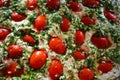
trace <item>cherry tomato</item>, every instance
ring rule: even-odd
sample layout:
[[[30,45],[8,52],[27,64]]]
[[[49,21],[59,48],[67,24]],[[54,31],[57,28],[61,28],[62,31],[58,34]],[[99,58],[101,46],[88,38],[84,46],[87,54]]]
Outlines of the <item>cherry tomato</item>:
[[[111,44],[108,38],[106,37],[98,37],[92,36],[91,41],[97,48],[102,49],[103,49],[107,48],[111,46]]]
[[[82,80],[93,80],[94,76],[94,71],[89,69],[90,68],[84,68],[81,70],[80,71],[78,75],[79,79]]]
[[[0,7],[4,6],[4,0],[0,0]]]
[[[94,20],[88,17],[82,17],[81,22],[82,22],[86,25],[88,26],[91,25],[95,24]]]
[[[26,15],[24,14],[19,14],[15,12],[13,12],[11,16],[12,20],[13,20],[17,22],[24,20],[26,17]]]
[[[78,30],[77,32],[76,30],[75,37],[75,43],[81,45],[84,43],[85,39],[85,35],[82,31]]]
[[[41,15],[40,15],[35,19],[35,23],[34,26],[37,31],[45,30],[47,23],[46,17]]]
[[[77,12],[81,11],[81,7],[78,2],[69,2],[69,7],[72,11]]]
[[[19,76],[23,74],[24,72],[24,70],[22,69],[20,69],[16,71],[12,76]]]
[[[23,38],[23,41],[29,43],[30,45],[34,45],[35,43],[35,41],[33,37],[29,35],[25,35]]]
[[[5,66],[5,69],[2,70],[2,74],[9,77],[9,76],[13,77],[14,76],[18,76],[24,73],[23,69],[18,69],[20,70],[17,69],[18,65],[18,63],[16,62],[12,62],[14,61],[10,62],[8,61],[10,60],[5,60],[5,61],[10,63],[6,64]]]
[[[11,65],[8,65],[5,71],[6,75],[14,74],[18,65],[17,63],[13,62],[11,63],[9,64]]]
[[[8,56],[11,58],[17,58],[21,56],[22,56],[23,48],[21,46],[14,44],[10,45],[8,47]]]
[[[83,53],[79,51],[75,51],[73,54],[73,57],[77,60],[82,60],[86,58],[86,55]]]
[[[38,1],[36,0],[27,0],[27,6],[29,10],[33,10],[37,7],[38,3]]]
[[[98,7],[100,5],[100,1],[98,0],[83,0],[83,5],[89,7]]]
[[[63,32],[67,32],[69,30],[70,26],[70,22],[67,18],[63,18],[61,24],[61,26],[60,27]]]
[[[108,10],[104,10],[104,14],[107,19],[111,21],[116,22],[117,20],[117,18],[116,14],[113,13]]]
[[[57,53],[60,54],[62,54],[66,52],[66,47],[64,42],[62,42],[62,40],[60,38],[56,37],[57,38],[52,38],[49,43],[49,45],[50,49],[51,49]]]
[[[3,40],[7,37],[8,33],[9,35],[11,31],[8,29],[4,28],[0,28],[0,40]]]
[[[47,4],[46,5],[49,9],[50,11],[54,10],[58,10],[60,6],[60,0],[47,0]]]
[[[35,69],[39,69],[39,68],[43,67],[44,63],[45,64],[47,60],[48,55],[47,57],[47,52],[43,50],[37,50],[33,52],[30,58],[30,66]]]
[[[48,69],[49,75],[50,76],[52,80],[59,80],[59,78],[62,74],[63,70],[63,66],[61,62],[58,60],[53,60],[50,65]]]
[[[112,70],[113,66],[114,65],[110,62],[106,62],[106,61],[103,63],[99,64],[98,69],[99,70],[103,72],[101,73],[106,73]]]

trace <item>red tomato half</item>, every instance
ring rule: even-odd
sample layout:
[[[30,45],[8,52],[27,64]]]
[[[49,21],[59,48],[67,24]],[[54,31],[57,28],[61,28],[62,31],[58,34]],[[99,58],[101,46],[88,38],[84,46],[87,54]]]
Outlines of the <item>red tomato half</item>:
[[[79,79],[82,80],[93,80],[94,76],[94,71],[89,69],[90,68],[84,68],[81,70],[80,71],[78,75]]]
[[[50,65],[48,69],[49,75],[50,76],[52,80],[59,80],[59,78],[61,75],[63,71],[63,67],[62,63],[58,60],[53,60]]]
[[[75,43],[81,45],[84,43],[85,39],[85,35],[82,31],[78,30],[77,32],[76,30],[75,37]]]
[[[60,27],[63,32],[67,32],[69,30],[70,26],[70,21],[66,18],[62,18],[61,26]]]
[[[52,38],[49,43],[49,45],[50,49],[51,49],[57,53],[60,54],[62,54],[66,52],[66,47],[64,42],[62,42],[62,40],[60,38],[56,37],[57,38]]]
[[[82,17],[81,22],[82,22],[86,25],[88,26],[91,25],[95,24],[95,21],[92,19],[88,17]]]
[[[23,69],[21,69],[17,70],[18,64],[17,62],[12,62],[14,61],[10,62],[8,61],[10,60],[5,60],[5,62],[9,62],[9,63],[5,65],[5,69],[2,70],[2,74],[8,77],[11,76],[11,77],[16,76],[18,76],[24,73]]]
[[[15,12],[13,12],[11,16],[12,20],[13,20],[17,22],[24,20],[26,17],[26,15],[24,14],[19,14]]]
[[[36,0],[27,0],[27,6],[29,10],[33,10],[37,7],[38,3],[38,1]]]
[[[54,10],[58,10],[60,6],[60,0],[47,0],[47,4],[46,5],[49,9],[50,11]]]
[[[34,27],[37,31],[45,30],[46,29],[47,21],[46,16],[39,15],[35,20]]]
[[[77,60],[82,60],[86,58],[86,55],[83,53],[79,51],[75,51],[73,54],[73,57]]]
[[[98,48],[100,49],[104,49],[110,47],[111,45],[111,44],[108,38],[106,37],[96,37],[92,36],[91,40],[94,45]]]
[[[113,13],[108,10],[104,10],[104,14],[107,19],[111,21],[116,22],[117,20],[117,18],[116,14]]]
[[[100,5],[100,1],[98,0],[83,0],[83,5],[89,7],[98,7]]]
[[[69,2],[69,7],[72,11],[77,12],[81,11],[81,7],[78,2]]]
[[[113,66],[114,65],[110,62],[106,62],[99,64],[98,69],[99,70],[103,72],[101,73],[106,73],[112,70]]]
[[[35,41],[33,37],[29,35],[25,35],[23,38],[23,41],[29,43],[30,45],[34,45],[35,43]]]
[[[8,57],[13,58],[17,58],[21,56],[22,56],[23,48],[22,47],[18,45],[12,44],[13,45],[9,45],[8,48]]]
[[[0,7],[4,6],[4,0],[0,0]]]
[[[31,56],[30,59],[30,66],[35,69],[40,69],[38,68],[44,67],[42,66],[46,63],[47,59],[48,55],[47,57],[47,52],[43,50],[36,50],[38,51],[34,51]]]
[[[7,37],[8,33],[9,35],[11,31],[8,29],[4,28],[0,28],[0,40],[3,40]]]

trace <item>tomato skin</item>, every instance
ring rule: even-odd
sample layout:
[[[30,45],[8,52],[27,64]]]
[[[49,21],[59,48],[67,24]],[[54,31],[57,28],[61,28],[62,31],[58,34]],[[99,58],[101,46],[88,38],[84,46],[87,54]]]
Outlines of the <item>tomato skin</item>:
[[[47,0],[47,4],[46,5],[49,9],[50,11],[57,10],[59,9],[60,5],[60,0]]]
[[[82,22],[86,25],[88,26],[91,25],[95,24],[95,21],[92,19],[88,17],[82,17],[81,22]]]
[[[113,13],[108,10],[104,10],[104,15],[107,19],[112,21],[115,22],[117,21],[117,17],[116,14]]]
[[[45,30],[46,29],[47,21],[46,16],[39,15],[35,20],[34,27],[37,31]]]
[[[13,12],[11,16],[12,20],[15,20],[13,21],[18,22],[23,20],[27,17],[26,16],[25,14],[18,14],[17,12]]]
[[[14,74],[15,72],[15,70],[18,65],[18,64],[14,62],[15,63],[10,63],[12,64],[8,65],[5,71],[6,75]],[[10,72],[11,72],[11,73],[10,74]]]
[[[77,12],[81,11],[81,5],[80,7],[79,3],[75,2],[69,2],[69,7],[72,11]]]
[[[9,35],[11,31],[8,29],[4,28],[0,28],[0,40],[3,40],[7,37],[8,33]]]
[[[47,59],[48,55],[47,57],[47,52],[44,50],[37,50],[33,52],[30,58],[30,62],[29,62],[31,67],[35,69],[40,69],[38,68],[44,67],[42,66],[46,63]]]
[[[84,43],[85,39],[85,35],[82,31],[78,30],[77,32],[76,30],[75,37],[75,43],[81,45]]]
[[[54,51],[59,54],[62,54],[66,52],[66,47],[64,43],[65,42],[61,42],[63,41],[59,38],[57,36],[56,38],[52,38],[49,43],[49,45],[50,49]]]
[[[50,65],[48,69],[49,75],[50,76],[52,80],[59,80],[59,78],[62,74],[63,70],[63,66],[61,62],[58,60],[53,60]],[[56,75],[57,75],[57,76],[56,77]]]
[[[100,49],[104,49],[110,47],[111,45],[111,44],[108,38],[106,37],[96,37],[92,36],[91,41],[93,44],[94,45],[98,48]]]
[[[29,45],[34,45],[35,43],[35,41],[33,37],[29,35],[25,35],[23,38],[23,41],[29,43]]]
[[[77,60],[82,60],[86,58],[86,55],[83,53],[79,51],[75,51],[73,54],[73,57]]]
[[[100,5],[100,1],[98,0],[83,0],[83,5],[89,7],[98,7]]]
[[[4,6],[4,0],[0,0],[0,7]]]
[[[27,6],[29,10],[33,10],[37,7],[38,3],[38,1],[36,0],[27,0]]]
[[[106,62],[99,64],[98,69],[99,70],[103,72],[101,73],[106,73],[112,70],[113,66],[114,65],[110,62]]]
[[[17,70],[18,63],[16,62],[11,61],[13,62],[9,62],[9,58],[8,60],[4,60],[9,63],[5,65],[5,69],[4,69],[1,71],[3,75],[7,76],[5,77],[9,77],[12,76],[10,77],[17,76],[18,76],[24,73],[23,69],[21,69]]]
[[[70,21],[66,18],[62,18],[61,27],[60,25],[61,31],[66,32],[69,30],[70,26]]]
[[[89,69],[90,68],[84,68],[81,70],[80,71],[78,75],[79,79],[82,80],[92,80],[94,77],[94,71]]]
[[[19,76],[23,74],[25,72],[23,71],[25,70],[21,69],[17,71],[11,76]]]
[[[22,56],[23,48],[21,46],[14,44],[10,45],[8,47],[8,57],[13,58],[17,58],[21,56]]]

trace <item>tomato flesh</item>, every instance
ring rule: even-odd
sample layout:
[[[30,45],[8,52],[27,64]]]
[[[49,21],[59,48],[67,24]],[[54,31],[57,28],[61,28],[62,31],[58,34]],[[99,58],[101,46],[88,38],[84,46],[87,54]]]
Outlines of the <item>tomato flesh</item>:
[[[12,20],[13,20],[17,22],[24,20],[26,17],[26,15],[24,14],[19,14],[15,12],[13,12],[11,16]]]
[[[106,73],[112,70],[113,66],[113,64],[109,62],[107,62],[99,64],[98,69],[99,70],[103,72],[101,73]]]
[[[49,9],[50,11],[57,10],[59,9],[60,5],[60,0],[47,0],[47,4],[46,5]]]
[[[0,40],[3,40],[7,37],[8,33],[9,35],[11,31],[8,29],[4,28],[0,28]]]
[[[30,45],[34,45],[35,43],[35,41],[33,37],[29,35],[25,35],[23,38],[23,41],[29,43]]]
[[[100,49],[104,49],[110,47],[111,45],[111,44],[108,38],[106,37],[94,37],[94,35],[91,39],[92,42],[96,47]]]
[[[111,21],[116,22],[117,20],[117,18],[116,14],[113,13],[108,10],[104,10],[104,14],[107,19]]]
[[[81,5],[80,7],[79,3],[75,2],[69,2],[69,7],[72,11],[77,12],[81,11]]]
[[[29,10],[33,10],[37,7],[38,3],[38,1],[36,0],[27,0],[27,6]]]
[[[21,56],[22,56],[23,48],[22,47],[18,45],[12,44],[13,45],[9,45],[8,48],[8,57],[13,58],[17,58]]]
[[[86,25],[88,26],[91,25],[95,24],[94,20],[88,17],[82,17],[81,22],[82,22]]]
[[[65,42],[61,42],[63,41],[59,38],[57,36],[56,38],[52,38],[49,43],[49,45],[50,49],[54,51],[59,54],[62,54],[66,52],[66,47],[64,43]]]
[[[83,53],[79,51],[75,51],[73,54],[73,57],[77,60],[82,60],[86,58],[86,55]]]
[[[75,43],[81,45],[84,43],[85,39],[85,35],[82,31],[78,30],[77,32],[76,30],[75,37]]]
[[[45,16],[39,15],[35,20],[34,28],[38,31],[45,30],[46,29],[47,21]]]
[[[47,52],[43,50],[37,50],[33,52],[30,58],[30,62],[29,62],[31,67],[35,69],[40,69],[38,68],[44,67],[42,66],[46,63],[47,59],[48,55],[47,57]]]
[[[84,68],[81,70],[80,71],[78,75],[79,79],[82,80],[92,80],[94,77],[94,71],[89,69],[90,68]]]
[[[52,80],[59,80],[59,78],[62,74],[63,70],[63,66],[61,62],[58,60],[53,60],[50,65],[48,69],[49,75],[50,76]]]
[[[67,32],[69,30],[70,26],[70,22],[67,18],[63,18],[61,24],[61,26],[60,27],[63,32]]]

